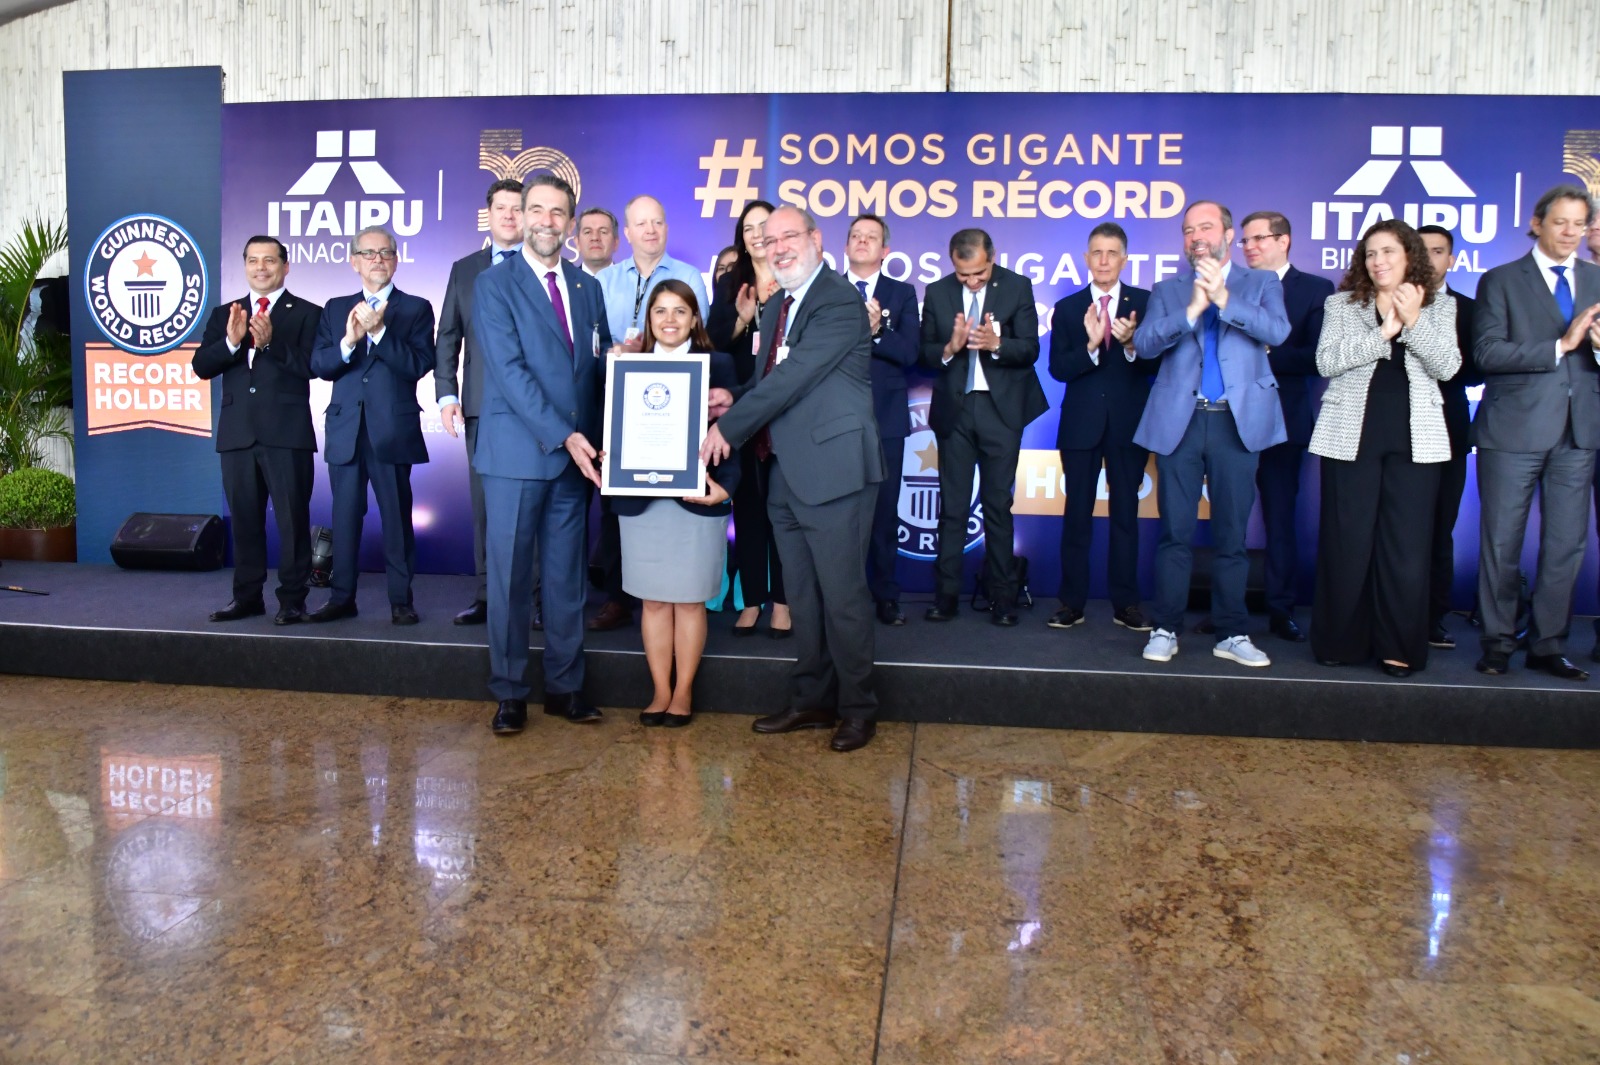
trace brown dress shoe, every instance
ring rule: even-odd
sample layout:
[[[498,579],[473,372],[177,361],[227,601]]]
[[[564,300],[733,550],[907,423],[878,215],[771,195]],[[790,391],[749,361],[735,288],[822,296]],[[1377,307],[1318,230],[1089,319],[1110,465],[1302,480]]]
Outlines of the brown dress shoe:
[[[830,743],[830,747],[834,752],[846,753],[865,747],[875,735],[875,722],[870,720],[854,719],[845,719],[839,725]]]
[[[837,723],[837,714],[831,709],[816,709],[808,710],[788,709],[778,713],[758,718],[753,722],[753,731],[765,734],[780,734],[808,728],[831,728]]]
[[[608,601],[601,608],[587,623],[586,628],[590,631],[600,632],[618,629],[631,624],[633,617],[631,609],[620,603]]]

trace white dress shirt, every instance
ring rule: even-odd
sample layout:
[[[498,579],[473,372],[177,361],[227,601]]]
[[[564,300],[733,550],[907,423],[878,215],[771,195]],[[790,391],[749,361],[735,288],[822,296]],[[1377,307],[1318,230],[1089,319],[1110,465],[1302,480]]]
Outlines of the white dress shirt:
[[[386,303],[391,298],[395,287],[392,281],[378,291],[370,293],[363,289],[362,299],[370,304],[372,299],[376,298],[380,303]],[[370,344],[376,344],[380,342],[386,332],[387,324],[383,323],[378,330],[367,335],[367,339]],[[341,357],[345,363],[349,363],[354,349],[341,339],[340,345]]]
[[[286,287],[280,287],[264,295],[268,302],[266,312],[269,316]],[[252,290],[247,311],[248,317],[253,317],[259,312],[259,300],[263,295]],[[230,354],[236,353],[240,346],[231,342],[225,335],[224,340]],[[255,350],[253,343],[247,353],[247,366],[252,369]],[[250,335],[247,324],[245,339],[249,339]]]

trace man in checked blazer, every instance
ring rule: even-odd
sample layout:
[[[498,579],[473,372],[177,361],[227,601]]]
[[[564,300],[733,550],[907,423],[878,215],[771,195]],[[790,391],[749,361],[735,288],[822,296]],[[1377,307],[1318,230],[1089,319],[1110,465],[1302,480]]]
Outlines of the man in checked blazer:
[[[841,275],[825,268],[816,221],[807,213],[787,205],[772,212],[762,227],[770,264],[783,292],[769,301],[761,319],[757,374],[707,434],[700,455],[716,463],[753,438],[758,456],[772,458],[768,507],[792,613],[797,654],[786,708],[753,722],[757,733],[779,733],[837,725],[831,748],[843,753],[864,747],[874,736],[877,705],[873,679],[874,619],[865,569],[874,512],[885,469],[871,389],[872,333],[861,294]],[[715,388],[709,396],[714,410],[735,397]]]
[[[1529,233],[1537,242],[1527,256],[1487,271],[1477,287],[1474,354],[1486,386],[1473,424],[1480,506],[1479,604],[1483,619],[1480,673],[1504,675],[1516,646],[1515,621],[1519,588],[1519,562],[1535,487],[1540,495],[1541,543],[1531,602],[1528,666],[1564,679],[1586,681],[1589,675],[1568,661],[1565,645],[1574,585],[1584,554],[1596,449],[1600,447],[1600,381],[1594,348],[1600,343],[1600,268],[1576,256],[1593,213],[1586,192],[1575,185],[1559,185],[1546,192],[1534,206]]]

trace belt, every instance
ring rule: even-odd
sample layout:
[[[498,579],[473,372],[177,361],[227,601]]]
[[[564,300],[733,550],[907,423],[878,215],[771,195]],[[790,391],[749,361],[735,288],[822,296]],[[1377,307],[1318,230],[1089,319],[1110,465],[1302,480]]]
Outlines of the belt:
[[[1230,410],[1229,405],[1225,398],[1213,401],[1197,396],[1196,410],[1213,412]]]

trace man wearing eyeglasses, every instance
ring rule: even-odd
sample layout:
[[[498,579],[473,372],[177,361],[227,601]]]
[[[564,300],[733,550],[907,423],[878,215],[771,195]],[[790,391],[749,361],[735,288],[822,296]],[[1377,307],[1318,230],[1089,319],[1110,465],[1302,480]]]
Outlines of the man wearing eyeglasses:
[[[416,393],[417,382],[434,368],[434,311],[427,300],[398,290],[393,283],[398,247],[388,230],[375,226],[362,229],[350,243],[350,262],[363,283],[360,293],[332,298],[323,309],[312,357],[312,372],[334,384],[325,417],[324,452],[333,492],[334,550],[330,600],[308,616],[311,622],[328,622],[355,616],[358,560],[369,483],[379,509],[387,589],[393,625],[413,625],[419,620],[412,603],[411,584],[416,565],[412,520],[411,465],[428,462]]]
[[[1307,639],[1294,618],[1299,548],[1297,536],[1296,511],[1302,469],[1313,426],[1311,381],[1321,378],[1315,362],[1326,298],[1334,293],[1334,283],[1323,277],[1302,272],[1290,264],[1291,228],[1287,217],[1277,211],[1258,211],[1242,219],[1240,245],[1249,268],[1274,272],[1280,280],[1290,332],[1285,342],[1268,347],[1268,357],[1278,388],[1288,440],[1261,451],[1256,476],[1266,536],[1265,581],[1270,633],[1293,643]]]
[[[1287,341],[1290,331],[1281,284],[1273,272],[1234,266],[1229,257],[1235,233],[1230,211],[1215,201],[1192,202],[1182,217],[1182,237],[1192,270],[1154,285],[1147,318],[1134,330],[1137,357],[1161,361],[1134,441],[1157,455],[1160,538],[1155,559],[1156,583],[1151,620],[1154,626],[1142,656],[1149,661],[1168,662],[1176,653],[1191,581],[1193,541],[1203,483],[1209,496],[1211,535],[1215,550],[1212,585],[1215,656],[1251,667],[1269,667],[1271,659],[1253,644],[1247,632],[1245,531],[1255,496],[1254,480],[1259,452],[1288,439],[1267,349]]]
[[[823,267],[821,237],[813,217],[787,205],[772,212],[763,226],[768,258],[782,293],[768,302],[760,324],[764,360],[751,382],[737,390],[740,398],[710,427],[701,450],[702,460],[716,463],[753,438],[757,456],[771,459],[768,507],[792,613],[797,655],[786,709],[754,721],[754,731],[768,734],[837,726],[830,747],[844,753],[864,747],[874,736],[877,701],[873,685],[874,619],[866,574],[870,534],[884,464],[871,391],[872,332],[861,294],[843,276]],[[731,393],[713,388],[709,399],[714,410],[734,400]]]

